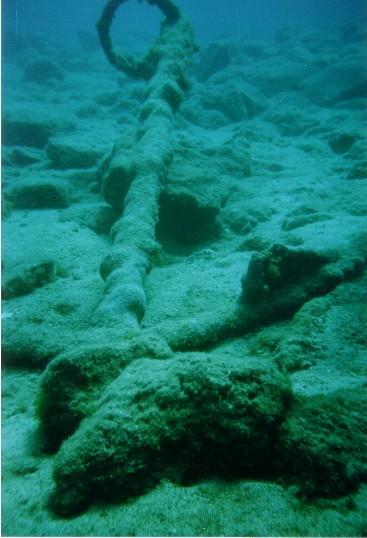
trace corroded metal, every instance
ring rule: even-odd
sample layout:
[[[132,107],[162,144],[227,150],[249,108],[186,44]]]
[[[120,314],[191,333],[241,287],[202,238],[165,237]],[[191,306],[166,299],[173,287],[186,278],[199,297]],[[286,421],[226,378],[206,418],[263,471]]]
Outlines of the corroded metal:
[[[158,198],[173,154],[172,137],[172,127],[173,115],[181,103],[186,85],[185,72],[196,49],[190,24],[181,16],[179,11],[170,0],[149,0],[150,4],[158,6],[166,17],[161,26],[160,35],[145,57],[140,60],[114,53],[109,34],[109,30],[116,9],[127,0],[111,0],[107,5],[97,26],[103,48],[110,62],[128,75],[149,80],[146,92],[146,98],[140,113],[140,125],[132,135],[132,150],[127,154],[124,140],[115,147],[108,169],[104,175],[104,196],[109,203],[116,192],[124,193],[123,199],[116,200],[115,206],[122,208],[122,213],[112,229],[113,249],[102,263],[101,273],[106,282],[103,296],[93,318],[94,324],[101,326],[119,326],[123,329],[138,329],[145,310],[144,279],[151,266],[157,247],[155,232],[158,215]]]

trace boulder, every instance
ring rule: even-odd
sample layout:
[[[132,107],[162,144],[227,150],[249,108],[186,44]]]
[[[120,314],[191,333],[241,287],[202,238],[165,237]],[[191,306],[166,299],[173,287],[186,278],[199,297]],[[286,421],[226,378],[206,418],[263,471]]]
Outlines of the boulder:
[[[77,222],[83,226],[86,226],[94,231],[98,234],[109,234],[112,225],[118,217],[118,213],[106,204],[84,204],[79,206],[73,206],[64,211],[60,217],[60,220],[64,222],[68,221]]]
[[[6,114],[3,120],[3,128],[2,133],[3,143],[6,145],[11,145],[28,146],[37,148],[41,148],[45,147],[51,133],[50,125],[37,118],[12,118]]]
[[[80,135],[68,135],[66,136],[54,137],[50,139],[46,149],[47,156],[51,161],[54,168],[62,170],[72,168],[89,168],[95,166],[104,153],[103,149],[96,146],[95,141],[87,137]]]
[[[289,248],[279,244],[275,244],[269,249],[252,254],[247,271],[242,280],[242,302],[244,309],[244,321],[258,319],[263,324],[278,321],[295,313],[305,302],[314,297],[325,295],[331,291],[340,283],[361,274],[365,266],[364,246],[353,246],[348,254],[342,253],[335,249],[319,251],[303,248]]]
[[[53,509],[60,515],[70,515],[83,509],[93,500],[120,499],[141,493],[165,476],[185,481],[214,472],[226,475],[242,475],[262,472],[270,466],[273,438],[291,400],[291,389],[287,378],[270,363],[248,360],[244,358],[230,359],[197,353],[178,356],[174,359],[162,360],[141,359],[130,364],[116,380],[109,385],[96,407],[96,413],[84,420],[77,432],[63,444],[55,460],[54,475],[56,486],[52,501]]]
[[[300,399],[296,404],[292,412],[280,428],[279,445],[279,454],[282,468],[287,475],[293,477],[300,485],[299,493],[308,497],[318,497],[322,496],[335,497],[349,493],[367,478],[367,420],[365,411],[367,403],[366,390],[342,390],[326,395],[318,395],[308,398]]]
[[[9,156],[10,163],[17,166],[28,166],[33,164],[38,163],[43,160],[43,155],[41,150],[35,148],[19,147],[11,148],[11,152]]]
[[[343,154],[348,152],[358,138],[356,135],[350,133],[344,132],[333,133],[329,138],[329,144],[331,148],[335,153],[339,154]]]
[[[64,440],[75,432],[82,419],[90,415],[97,409],[99,398],[106,386],[114,380],[129,363],[140,357],[166,359],[174,355],[164,339],[153,333],[141,335],[132,342],[127,338],[123,340],[111,332],[106,340],[100,344],[107,331],[88,331],[87,339],[84,332],[82,336],[83,344],[75,343],[70,349],[70,340],[64,348],[64,352],[59,354],[48,366],[43,377],[37,401],[37,412],[41,422],[41,430],[43,434],[44,446],[50,452],[56,451]]]
[[[29,209],[42,208],[63,208],[68,206],[70,202],[70,184],[66,181],[62,179],[42,176],[30,175],[28,178],[20,180],[10,193],[13,203],[15,208]]]
[[[360,162],[356,163],[349,169],[347,174],[346,179],[351,180],[358,180],[367,179],[367,161],[363,161],[365,162]]]
[[[57,114],[54,110],[55,104],[49,105],[45,103],[21,105],[17,104],[13,106],[7,107],[4,113],[2,131],[2,143],[7,146],[27,146],[42,149],[47,145],[49,139],[53,134],[69,132],[74,128],[74,118],[69,110],[57,107]]]
[[[218,207],[209,203],[202,203],[199,199],[188,192],[168,189],[161,194],[159,201],[159,222],[157,228],[157,236],[159,241],[164,245],[169,248],[170,243],[174,242],[186,246],[193,246],[217,237],[219,229],[216,220],[218,212]]]
[[[278,290],[282,290],[283,295],[287,287],[291,287],[295,296],[295,284],[318,272],[324,264],[332,259],[326,255],[322,255],[312,251],[291,249],[282,245],[276,244],[269,249],[253,255],[250,261],[248,269],[242,280],[243,296],[244,302],[250,305],[260,304],[269,301],[270,298],[276,296]]]
[[[64,75],[61,69],[49,60],[38,60],[28,63],[24,72],[24,80],[34,82],[40,84],[46,84],[50,80],[57,80],[61,81],[64,79]]]
[[[254,117],[257,111],[257,106],[253,99],[243,90],[236,87],[236,85],[227,84],[225,88],[221,87],[220,88],[214,87],[206,88],[200,99],[202,108],[209,110],[216,110],[224,114],[224,115],[229,121],[236,122]]]
[[[329,66],[321,71],[320,73],[314,74],[304,80],[304,90],[307,96],[316,104],[326,106],[333,106],[340,102],[361,98],[365,98],[367,94],[367,77],[365,67],[365,59],[364,54],[360,53],[352,56],[345,56],[336,63]]]
[[[227,46],[220,44],[213,43],[209,45],[206,49],[201,55],[198,67],[197,68],[197,76],[200,82],[206,82],[212,75],[228,66],[230,63],[230,56],[229,51]]]
[[[48,259],[32,263],[19,265],[6,272],[2,284],[2,295],[3,299],[11,299],[15,297],[26,295],[32,292],[36,289],[44,286],[55,279],[55,261]]]

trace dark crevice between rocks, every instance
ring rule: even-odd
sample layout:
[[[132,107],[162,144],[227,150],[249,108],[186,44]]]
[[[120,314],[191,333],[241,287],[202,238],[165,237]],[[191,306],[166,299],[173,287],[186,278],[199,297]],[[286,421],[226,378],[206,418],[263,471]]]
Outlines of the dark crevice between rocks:
[[[195,250],[199,247],[207,244],[217,239],[220,233],[220,227],[217,221],[218,208],[210,206],[206,207],[202,205],[195,197],[187,193],[172,193],[162,192],[159,201],[159,219],[156,231],[158,240],[167,253],[177,255],[186,255]]]

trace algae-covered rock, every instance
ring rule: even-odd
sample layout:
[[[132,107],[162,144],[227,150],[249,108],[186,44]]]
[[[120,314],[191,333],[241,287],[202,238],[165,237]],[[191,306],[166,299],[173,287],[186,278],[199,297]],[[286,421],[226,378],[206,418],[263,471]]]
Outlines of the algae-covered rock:
[[[85,346],[57,357],[49,366],[44,376],[40,393],[37,400],[37,412],[41,422],[45,448],[49,451],[55,450],[65,438],[72,434],[79,423],[89,412],[93,408],[96,390],[114,379],[129,361],[124,348],[120,349],[112,345],[105,345],[99,347]],[[98,367],[103,364],[103,371]]]
[[[37,163],[41,161],[43,156],[41,151],[35,148],[28,148],[16,147],[11,150],[9,157],[10,163],[19,166],[26,166],[31,165]]]
[[[353,165],[349,170],[346,177],[347,180],[358,180],[367,179],[367,161],[363,161],[365,162],[360,162]]]
[[[318,213],[316,210],[312,212],[307,212],[299,214],[294,212],[291,212],[284,221],[282,225],[282,229],[288,231],[303,227],[309,224],[312,224],[316,222],[326,221],[331,218],[327,215]]]
[[[35,82],[39,84],[46,84],[50,80],[57,80],[62,81],[64,77],[62,70],[56,65],[50,61],[41,59],[43,60],[30,61],[25,68],[24,75],[24,79],[27,81]]]
[[[55,460],[54,477],[56,488],[52,502],[54,510],[61,515],[67,515],[80,511],[95,499],[117,499],[140,493],[155,484],[164,476],[185,480],[212,472],[234,475],[252,474],[269,468],[273,437],[291,399],[291,390],[287,379],[271,364],[242,359],[220,359],[201,354],[191,354],[164,361],[139,360],[130,365],[106,390],[93,416],[84,420],[77,433],[64,443]]]
[[[201,104],[204,109],[217,110],[223,113],[227,119],[233,122],[236,122],[251,118],[256,114],[257,110],[256,104],[246,92],[234,85],[227,84],[226,89],[213,87],[206,89],[201,98]]]
[[[2,283],[2,295],[4,299],[9,299],[28,294],[35,290],[37,288],[41,287],[54,280],[56,275],[55,270],[55,264],[53,260],[46,260],[48,259],[24,265],[23,264],[10,270],[6,275]]]
[[[20,324],[16,317],[11,309],[11,304],[5,306],[7,310],[2,321],[2,330],[3,334],[1,350],[2,358],[2,363],[4,367],[42,370],[48,363],[70,343],[71,331],[60,331],[59,328],[49,327],[45,324],[35,323]]]
[[[145,357],[164,359],[172,357],[172,352],[164,339],[155,334],[144,334],[131,339],[127,336],[122,340],[121,335],[116,344],[110,334],[109,343],[100,343],[101,335],[105,337],[105,332],[94,335],[89,333],[85,341],[90,341],[89,345],[75,345],[72,349],[61,354],[50,363],[44,374],[37,403],[37,412],[41,422],[41,428],[44,438],[45,446],[50,452],[58,449],[62,441],[74,432],[82,419],[91,414],[98,407],[98,400],[105,386],[116,378],[127,365],[136,358]]]
[[[97,95],[96,94],[95,100],[94,98],[96,104],[100,106],[109,107],[115,105],[120,95],[118,91],[107,91],[109,92],[104,92]]]
[[[70,135],[62,137],[53,137],[48,144],[46,150],[48,158],[51,160],[53,167],[62,170],[72,168],[89,168],[95,166],[103,154],[103,150],[97,147],[93,139],[75,135]]]
[[[312,71],[312,67],[309,62],[303,61],[292,61],[282,62],[281,57],[264,58],[261,64],[257,61],[252,64],[246,71],[247,79],[259,89],[263,91],[266,96],[272,97],[279,92],[283,92],[298,91],[301,81]]]
[[[13,206],[11,202],[3,197],[2,196],[1,203],[1,220],[4,221],[9,217],[12,211]]]
[[[329,144],[331,148],[334,152],[338,154],[342,154],[348,152],[349,150],[358,138],[356,135],[346,132],[338,132],[330,136],[329,140]]]
[[[297,480],[300,484],[300,493],[310,497],[326,496],[333,497],[346,494],[356,487],[359,483],[367,478],[367,424],[366,411],[367,401],[366,390],[341,390],[329,395],[319,395],[298,401],[292,412],[280,428],[279,451],[282,469]]]
[[[2,131],[3,143],[6,145],[14,145],[27,146],[39,148],[43,148],[47,144],[51,131],[50,126],[45,123],[41,120],[37,118],[15,118],[5,115],[3,122],[3,133]]]
[[[20,180],[11,192],[11,196],[13,200],[14,207],[31,209],[36,208],[63,208],[68,206],[70,202],[70,185],[67,181],[57,178],[31,175],[25,179]]]
[[[297,104],[288,103],[291,99],[288,93],[286,97],[279,101],[273,100],[273,107],[271,107],[265,116],[265,119],[275,124],[282,136],[300,136],[309,130],[317,127],[318,123],[316,119],[311,117]],[[283,102],[287,99],[288,97],[288,102]]]
[[[83,204],[79,206],[73,206],[65,210],[60,217],[60,221],[74,221],[93,230],[98,234],[109,234],[111,227],[119,215],[113,208],[105,204]]]
[[[282,245],[275,244],[270,249],[253,255],[250,261],[248,270],[242,281],[243,293],[243,299],[246,304],[256,305],[273,300],[281,308],[292,308],[292,304],[300,301],[299,306],[312,294],[324,294],[344,278],[341,273],[322,271],[322,267],[338,258],[338,253],[334,252],[326,253],[320,253],[303,249],[291,249]]]
[[[242,80],[234,80],[234,82],[228,82],[232,75],[236,76],[238,72],[230,67],[213,76],[208,84],[199,92],[193,93],[191,97],[185,101],[180,111],[185,118],[193,124],[206,128],[216,128],[224,126],[231,122],[239,122],[253,118],[260,112],[266,108],[267,103],[262,93],[258,89],[247,82]]]
[[[197,75],[198,79],[202,82],[206,82],[211,76],[217,72],[222,70],[229,65],[231,61],[229,52],[228,47],[222,44],[213,43],[209,45],[205,51],[201,55],[200,61],[197,70]]]
[[[353,53],[353,55],[346,55],[337,62],[329,65],[323,70],[312,75],[304,80],[304,93],[315,103],[326,106],[331,106],[342,101],[347,101],[360,98],[365,98],[367,94],[367,76],[365,71],[362,67],[365,61],[364,55],[361,50],[359,53]]]
[[[244,210],[243,202],[237,200],[234,196],[234,200],[229,199],[222,210],[221,215],[224,225],[237,234],[241,235],[245,235],[254,230],[254,229],[259,223],[264,222],[271,217],[272,211],[254,208],[250,208],[249,210]]]
[[[74,127],[74,118],[69,110],[59,110],[59,106],[55,114],[54,105],[48,107],[46,103],[32,103],[31,105],[18,104],[12,107],[7,107],[3,120],[2,131],[2,141],[4,145],[8,145],[27,146],[41,149],[45,147],[50,137],[56,133],[60,134],[66,132],[70,132]]]
[[[214,238],[218,235],[219,228],[216,219],[218,212],[218,207],[207,202],[206,204],[188,192],[177,190],[172,192],[168,191],[162,193],[159,200],[159,223],[157,229],[158,238],[164,245],[169,246],[173,241],[186,246],[198,244]]]

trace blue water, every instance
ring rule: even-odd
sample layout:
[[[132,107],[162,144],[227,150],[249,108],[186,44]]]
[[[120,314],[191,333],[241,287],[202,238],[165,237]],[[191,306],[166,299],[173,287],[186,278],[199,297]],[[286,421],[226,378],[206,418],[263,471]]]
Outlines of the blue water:
[[[221,35],[228,34],[243,38],[271,38],[277,30],[285,26],[300,29],[316,29],[351,24],[367,17],[367,0],[188,0],[177,0],[177,4],[190,19],[199,41],[211,40]],[[95,24],[106,2],[105,0],[81,0],[77,2],[72,0],[2,0],[3,30],[18,33],[34,33],[72,44],[77,41],[78,31],[95,32]],[[160,16],[157,9],[153,9],[144,2],[140,4],[136,0],[132,0],[121,8],[115,31],[128,27],[131,30],[138,30],[149,33],[158,27]]]

